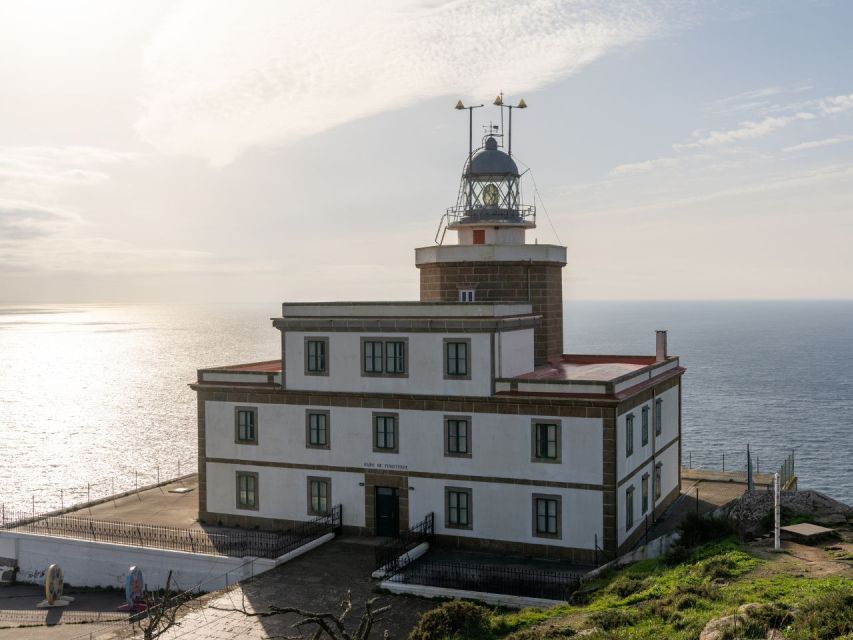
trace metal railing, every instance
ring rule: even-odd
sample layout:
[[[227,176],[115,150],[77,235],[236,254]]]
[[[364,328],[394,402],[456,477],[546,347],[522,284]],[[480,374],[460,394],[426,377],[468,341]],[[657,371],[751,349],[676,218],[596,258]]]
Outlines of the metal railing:
[[[511,208],[487,207],[470,207],[466,205],[459,205],[447,208],[446,215],[447,225],[463,222],[478,222],[499,221],[519,223],[535,223],[535,206],[522,204]]]
[[[49,536],[80,539],[142,547],[182,551],[201,554],[240,557],[252,556],[266,558],[277,558],[327,533],[341,530],[342,506],[337,504],[328,514],[297,525],[289,530],[282,532],[212,529],[189,529],[165,526],[93,519],[67,515],[37,516],[18,514],[0,523],[0,529]]]
[[[404,568],[390,579],[395,582],[423,585],[444,588],[559,600],[567,600],[572,593],[578,589],[583,572],[539,569],[530,567],[474,564],[469,562],[459,562],[421,559]]]
[[[795,465],[795,455],[793,450],[782,463],[779,470],[780,482],[780,486],[782,490],[787,490],[796,489],[797,479]]]
[[[392,575],[400,570],[400,557],[423,542],[431,541],[434,535],[434,513],[430,512],[423,520],[409,528],[399,536],[380,546],[375,548],[375,560],[377,569],[384,568],[388,576]]]

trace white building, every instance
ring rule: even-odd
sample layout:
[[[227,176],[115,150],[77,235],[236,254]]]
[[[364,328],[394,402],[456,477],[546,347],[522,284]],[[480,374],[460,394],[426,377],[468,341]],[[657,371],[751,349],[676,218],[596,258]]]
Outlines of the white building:
[[[434,512],[436,534],[442,543],[591,562],[597,544],[608,556],[629,547],[679,493],[681,452],[681,379],[684,369],[666,351],[666,334],[659,331],[655,356],[563,355],[561,269],[566,265],[565,247],[525,243],[526,231],[535,227],[535,211],[521,203],[519,173],[510,155],[489,135],[481,148],[469,156],[457,205],[447,212],[447,229],[457,232],[457,244],[441,244],[415,250],[422,285],[420,302],[347,303],[285,303],[273,326],[282,333],[280,360],[199,370],[197,383],[199,427],[200,521],[216,524],[281,528],[310,519],[341,503],[345,529],[359,533],[393,536]]]

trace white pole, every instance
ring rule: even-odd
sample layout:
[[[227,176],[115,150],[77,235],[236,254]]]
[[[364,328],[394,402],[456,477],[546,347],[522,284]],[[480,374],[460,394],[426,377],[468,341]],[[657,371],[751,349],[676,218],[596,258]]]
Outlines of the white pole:
[[[781,520],[781,503],[780,480],[779,474],[778,472],[774,474],[774,550],[778,551],[781,550],[780,534]]]

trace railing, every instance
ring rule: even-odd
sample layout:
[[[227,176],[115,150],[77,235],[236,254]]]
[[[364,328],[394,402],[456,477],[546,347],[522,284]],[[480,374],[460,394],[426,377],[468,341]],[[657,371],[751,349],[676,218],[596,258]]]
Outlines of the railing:
[[[583,572],[577,571],[543,570],[527,567],[488,565],[447,561],[418,560],[403,569],[390,579],[395,582],[423,585],[444,588],[559,600],[566,600],[578,588]]]
[[[387,576],[392,575],[400,570],[400,557],[423,542],[431,541],[434,534],[434,513],[430,512],[424,519],[407,530],[398,537],[375,549],[376,569],[384,568]]]
[[[781,490],[787,490],[796,489],[797,477],[795,467],[795,460],[794,451],[791,451],[782,464],[779,469],[780,483]]]
[[[109,499],[183,480],[196,472],[197,460],[193,459],[179,459],[167,464],[154,463],[141,465],[140,469],[124,471],[75,486],[60,486],[31,490],[15,490],[8,501],[0,501],[0,509],[15,511],[29,510],[32,516],[54,511],[58,512]]]
[[[285,532],[187,529],[174,527],[100,520],[63,515],[41,517],[19,514],[7,522],[3,521],[0,529],[43,535],[96,541],[151,548],[175,550],[208,555],[224,555],[234,557],[252,556],[266,558],[277,558],[327,533],[340,530],[343,508],[338,504],[328,514],[300,524]]]
[[[445,216],[448,225],[466,222],[481,222],[500,221],[520,224],[525,223],[535,223],[535,207],[531,205],[519,205],[510,209],[495,207],[470,207],[466,205],[459,205],[447,208]]]

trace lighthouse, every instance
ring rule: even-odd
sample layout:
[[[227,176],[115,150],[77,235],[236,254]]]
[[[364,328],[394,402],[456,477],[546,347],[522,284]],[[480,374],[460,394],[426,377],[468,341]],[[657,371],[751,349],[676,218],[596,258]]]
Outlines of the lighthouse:
[[[416,249],[416,265],[420,273],[420,301],[425,302],[474,302],[530,304],[535,315],[542,316],[534,337],[534,361],[537,366],[561,358],[563,351],[562,270],[566,264],[566,249],[562,246],[529,242],[528,232],[536,228],[536,207],[523,201],[522,176],[512,155],[511,123],[506,135],[501,127],[489,126],[483,136],[479,148],[469,150],[460,183],[456,205],[448,208],[441,218],[435,245]],[[456,108],[469,110],[469,142],[473,137],[473,107],[465,107],[460,101]],[[524,101],[513,107],[504,104],[500,95],[494,103],[511,114],[513,109],[526,107]]]

